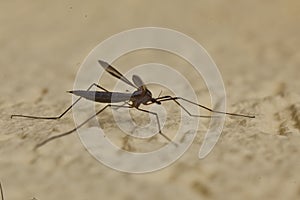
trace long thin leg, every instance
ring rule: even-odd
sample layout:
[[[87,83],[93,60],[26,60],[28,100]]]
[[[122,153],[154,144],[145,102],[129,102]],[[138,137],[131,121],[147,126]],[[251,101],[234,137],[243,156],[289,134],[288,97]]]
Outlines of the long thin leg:
[[[167,101],[173,101],[186,111],[190,116],[201,117],[210,117],[212,116],[207,116],[195,115],[191,114],[188,110],[181,105],[177,100],[182,100],[192,104],[200,107],[214,113],[224,114],[234,116],[244,117],[251,118],[255,118],[255,116],[251,115],[246,115],[233,113],[218,111],[213,110],[207,107],[200,104],[195,103],[191,101],[181,97],[164,96],[156,99],[156,100],[160,102]]]
[[[128,102],[124,102],[124,103],[120,105],[120,107],[113,108],[111,109],[118,110],[120,108],[122,108],[122,106],[129,105],[130,105]],[[133,106],[131,106],[131,107],[132,107]]]
[[[156,116],[159,132],[160,136],[161,135],[170,142],[176,145],[177,147],[177,144],[173,142],[170,138],[163,133],[162,134],[160,123],[158,116],[158,115],[157,113],[142,109],[138,108],[137,109],[137,110],[148,113],[155,115]]]
[[[22,115],[17,114],[15,115],[11,115],[11,118],[16,117],[21,117],[35,119],[43,119],[52,120],[59,119],[65,115],[70,109],[82,99],[82,97],[80,97],[71,105],[62,113],[58,116],[52,117],[42,117],[38,116]],[[88,87],[87,91],[88,91],[94,86],[99,88],[107,92],[109,91],[99,85],[94,83]]]
[[[1,199],[4,200],[4,197],[3,190],[1,182],[0,183],[0,189],[1,195]]]
[[[98,115],[108,107],[118,107],[129,108],[133,108],[130,106],[118,105],[114,105],[108,104],[96,113],[87,119],[79,125],[71,130],[61,134],[50,137],[47,139],[36,145],[35,149],[40,147],[53,140],[58,138],[66,136],[72,133],[83,126],[84,125],[90,120]]]
[[[172,100],[179,106],[190,116],[195,117],[205,118],[209,118],[218,117],[216,116],[212,116],[202,115],[198,115],[192,114],[182,105],[175,99],[169,99]]]

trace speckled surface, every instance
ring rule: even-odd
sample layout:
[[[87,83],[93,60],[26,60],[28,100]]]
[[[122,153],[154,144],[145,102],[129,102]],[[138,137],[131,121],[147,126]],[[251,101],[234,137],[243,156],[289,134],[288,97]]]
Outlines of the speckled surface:
[[[300,64],[299,37],[300,5],[298,0],[282,1],[189,1],[85,1],[53,1],[49,2],[21,1],[1,1],[0,12],[0,44],[1,48],[0,61],[0,83],[1,87],[0,104],[0,177],[7,200],[30,199],[34,197],[40,200],[67,199],[77,200],[88,199],[246,199],[299,199],[300,195],[300,117],[299,68]],[[258,118],[249,120],[233,118],[227,118],[221,138],[211,153],[205,159],[199,160],[197,156],[207,125],[205,120],[197,132],[197,137],[190,149],[174,164],[160,171],[138,175],[121,173],[104,166],[87,153],[76,134],[52,142],[37,151],[32,149],[38,142],[52,135],[71,129],[74,125],[71,114],[58,121],[10,119],[10,114],[17,113],[45,115],[54,115],[60,112],[71,103],[71,96],[64,92],[71,89],[78,69],[86,55],[100,42],[114,34],[127,29],[145,26],[156,26],[174,29],[189,35],[204,46],[218,66],[223,78],[227,94],[227,110],[235,112],[251,112],[256,114]],[[152,51],[147,53],[132,53],[121,58],[114,63],[123,72],[138,64],[149,62],[162,62],[177,69],[184,68],[183,73],[194,86],[199,98],[203,104],[209,105],[209,95],[204,84],[198,84],[199,77],[194,76],[190,66],[178,58]],[[107,130],[114,133],[115,127],[108,111],[104,116],[99,118]],[[103,85],[109,88],[111,77],[103,77]],[[131,147],[137,150],[138,146],[131,142]],[[174,126],[166,126],[170,132]],[[149,145],[154,144],[161,141],[152,141]]]

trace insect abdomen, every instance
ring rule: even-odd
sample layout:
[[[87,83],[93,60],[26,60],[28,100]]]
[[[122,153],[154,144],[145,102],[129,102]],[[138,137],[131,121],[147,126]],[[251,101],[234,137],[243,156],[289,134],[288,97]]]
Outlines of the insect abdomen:
[[[112,103],[123,102],[129,100],[130,100],[131,94],[129,93],[110,92],[92,91],[78,90],[74,90],[76,91],[68,91],[71,93],[75,95],[80,96],[86,99],[102,103]]]

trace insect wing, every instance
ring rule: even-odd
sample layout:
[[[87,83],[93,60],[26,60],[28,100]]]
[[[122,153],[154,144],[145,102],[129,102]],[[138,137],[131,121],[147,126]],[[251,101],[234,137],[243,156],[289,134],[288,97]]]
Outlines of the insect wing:
[[[118,71],[116,69],[106,62],[101,60],[98,60],[99,64],[110,74],[115,77],[121,80],[131,86],[135,88],[138,88],[132,83]]]
[[[136,75],[133,75],[132,79],[134,83],[137,87],[143,89],[141,90],[146,90],[147,89],[144,83],[140,77]]]

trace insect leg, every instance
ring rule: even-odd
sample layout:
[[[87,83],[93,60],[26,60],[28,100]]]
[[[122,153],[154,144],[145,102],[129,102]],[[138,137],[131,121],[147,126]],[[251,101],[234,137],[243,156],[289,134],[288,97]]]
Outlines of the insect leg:
[[[212,116],[194,115],[192,114],[177,101],[178,100],[182,100],[184,101],[200,107],[209,111],[213,113],[225,114],[228,115],[241,117],[254,118],[256,117],[252,115],[246,115],[233,113],[218,111],[216,111],[200,104],[198,104],[187,99],[180,97],[164,96],[165,97],[160,97],[155,100],[158,100],[159,102],[168,101],[173,101],[178,105],[186,112],[191,116],[196,117],[202,117],[207,118],[216,117],[218,116]]]
[[[43,119],[52,120],[59,119],[65,115],[70,109],[82,99],[82,97],[79,97],[74,103],[67,108],[64,112],[57,116],[51,117],[43,117],[37,116],[23,115],[17,114],[11,115],[11,118],[15,117],[19,117],[35,119]],[[94,86],[99,88],[107,92],[109,91],[99,85],[94,83],[88,87],[87,91],[88,91]]]
[[[91,116],[83,122],[76,127],[71,130],[61,134],[50,137],[47,139],[36,145],[35,149],[40,147],[51,141],[56,139],[62,137],[69,135],[74,132],[78,129],[80,128],[93,118],[100,114],[103,111],[107,108],[110,107],[116,107],[131,108],[131,106],[128,106],[114,105],[109,104],[107,105],[100,110],[98,112]]]
[[[1,199],[4,200],[3,187],[2,189],[1,181],[0,183],[0,189],[1,195]]]
[[[157,122],[158,126],[159,134],[163,136],[165,139],[174,144],[177,146],[178,145],[174,142],[167,136],[163,133],[162,134],[160,123],[158,116],[158,115],[157,113],[142,109],[138,108],[136,109],[143,112],[149,113],[153,115],[155,115]]]

